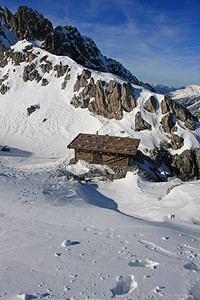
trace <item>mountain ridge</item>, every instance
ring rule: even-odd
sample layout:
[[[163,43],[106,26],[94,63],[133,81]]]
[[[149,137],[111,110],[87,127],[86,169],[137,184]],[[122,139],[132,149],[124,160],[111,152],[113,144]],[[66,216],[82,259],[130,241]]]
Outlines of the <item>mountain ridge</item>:
[[[56,149],[48,154],[52,155],[54,152],[61,156],[66,150],[66,146],[79,132],[106,134],[117,136],[126,136],[137,138],[141,140],[136,160],[141,169],[150,174],[152,179],[161,181],[175,175],[184,180],[199,178],[200,174],[199,131],[199,125],[187,109],[163,95],[154,93],[137,85],[133,85],[119,77],[110,73],[104,73],[85,68],[66,56],[56,56],[39,47],[35,47],[32,43],[25,40],[18,42],[5,51],[0,66],[0,108],[2,112],[0,130],[3,143],[9,145],[44,155],[48,149]]]
[[[43,48],[49,52],[56,55],[66,55],[85,67],[99,71],[113,73],[132,83],[143,86],[148,89],[153,90],[151,86],[140,81],[128,70],[120,63],[101,54],[94,41],[90,38],[81,35],[77,28],[70,26],[58,26],[54,29],[51,22],[36,11],[26,6],[20,6],[14,15],[5,7],[4,11],[1,7],[1,17],[9,30],[20,40],[26,39],[30,41],[37,40],[41,41],[41,48]]]

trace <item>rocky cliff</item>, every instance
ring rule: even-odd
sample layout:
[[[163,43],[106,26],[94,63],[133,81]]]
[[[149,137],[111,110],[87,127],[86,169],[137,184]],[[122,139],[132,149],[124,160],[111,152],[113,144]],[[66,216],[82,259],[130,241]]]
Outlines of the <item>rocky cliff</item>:
[[[81,35],[77,28],[70,26],[59,26],[54,29],[52,23],[36,11],[25,6],[20,6],[14,15],[5,7],[4,11],[1,7],[1,18],[7,27],[18,39],[22,40],[24,39],[32,41],[37,40],[41,41],[41,47],[53,54],[60,55],[66,55],[70,57],[78,63],[85,67],[103,72],[107,72],[115,74],[132,83],[142,85],[151,90],[153,90],[151,86],[147,84],[144,84],[140,81],[120,63],[112,59],[103,56],[92,39]]]

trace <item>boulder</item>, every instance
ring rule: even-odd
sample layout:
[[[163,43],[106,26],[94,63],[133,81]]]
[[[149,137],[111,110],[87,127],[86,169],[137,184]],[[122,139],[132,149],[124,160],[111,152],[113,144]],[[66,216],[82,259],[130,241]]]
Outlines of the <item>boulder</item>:
[[[152,113],[156,113],[158,103],[155,97],[153,96],[152,96],[145,102],[144,107],[148,112]]]
[[[41,108],[37,105],[31,105],[31,106],[27,108],[27,115],[29,116],[38,109]]]
[[[62,65],[62,63],[58,64],[60,65],[55,65],[54,67],[54,71],[57,71],[57,78],[64,76],[64,74],[68,71],[69,67],[68,65]]]
[[[165,132],[168,133],[172,133],[175,129],[175,124],[173,120],[173,114],[169,113],[167,115],[163,116],[163,118],[161,120],[162,127]]]
[[[197,179],[199,175],[198,164],[197,166],[196,161],[195,152],[192,150],[185,150],[179,155],[177,155],[177,154],[173,156],[172,161],[171,167],[174,173],[181,179],[185,181]]]
[[[0,89],[0,93],[3,95],[7,94],[6,93],[9,89],[9,87],[7,85],[3,84],[2,84]]]
[[[141,114],[140,112],[137,112],[135,118],[135,131],[139,131],[149,129],[147,130],[152,130],[152,126],[149,123],[142,119]]]
[[[170,145],[171,143],[171,147],[173,150],[177,150],[181,148],[182,148],[182,147],[184,144],[184,139],[181,137],[177,135],[173,134],[171,136],[171,141]]]
[[[48,60],[46,60],[45,63],[41,64],[40,67],[41,68],[43,73],[48,73],[53,69],[52,64],[52,62]]]
[[[125,111],[129,112],[133,110],[136,106],[136,103],[134,95],[134,90],[131,84],[129,83],[123,83],[121,87],[121,99],[122,107]]]
[[[82,72],[83,77],[87,79],[87,80],[90,79],[91,75],[91,71],[90,71],[86,69],[85,68]]]
[[[43,77],[41,86],[47,86],[49,83],[50,82],[46,79],[44,78]]]

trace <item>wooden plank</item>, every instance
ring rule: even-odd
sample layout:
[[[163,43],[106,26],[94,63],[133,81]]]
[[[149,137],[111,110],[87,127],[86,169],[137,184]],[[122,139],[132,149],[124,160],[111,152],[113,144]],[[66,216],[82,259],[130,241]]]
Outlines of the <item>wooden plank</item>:
[[[75,142],[93,143],[110,143],[115,144],[113,143],[120,144],[127,144],[125,145],[137,144],[141,141],[137,139],[122,140],[124,139],[111,139],[95,138],[78,138],[76,139],[72,142],[69,144],[73,144]]]
[[[118,149],[112,149],[110,148],[106,149],[94,147],[82,146],[81,149],[91,150],[100,152],[100,151],[102,152],[109,153],[107,152],[114,153],[125,154],[134,156],[136,154],[137,150],[137,149],[128,150]],[[74,149],[80,149],[80,147],[79,146],[75,146]]]
[[[126,143],[120,143],[112,142],[114,143],[106,142],[108,143],[104,142],[96,141],[95,142],[91,141],[75,141],[72,145],[84,144],[85,145],[97,145],[104,146],[104,145],[108,146],[112,146],[112,147],[116,146],[131,147],[138,146],[139,143],[138,142]]]
[[[140,140],[138,139],[129,138],[125,137],[117,137],[104,135],[100,135],[84,134],[80,133],[68,146],[68,148],[72,148],[77,150],[90,151],[95,151],[105,153],[109,153],[107,152],[114,153],[125,154],[134,156],[136,154],[139,144]]]

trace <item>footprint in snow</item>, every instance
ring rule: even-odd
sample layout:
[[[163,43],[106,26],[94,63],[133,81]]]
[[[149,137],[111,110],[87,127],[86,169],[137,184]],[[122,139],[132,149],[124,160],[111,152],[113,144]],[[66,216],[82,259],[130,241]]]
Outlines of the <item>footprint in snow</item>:
[[[200,270],[197,265],[193,262],[188,262],[190,263],[186,263],[183,267],[188,270],[194,271],[198,272],[196,271],[200,271]]]
[[[80,244],[80,242],[78,241],[64,240],[62,244],[61,245],[62,247],[66,247]]]
[[[51,295],[49,293],[45,293],[29,294],[25,293],[23,294],[18,294],[17,296],[19,299],[26,300],[38,299],[42,299],[47,297]]]
[[[134,281],[134,276],[132,275],[128,276],[121,276],[118,278],[116,279],[118,280],[115,288],[111,289],[112,294],[113,294],[112,298],[116,296],[124,295],[129,293],[133,291],[133,290],[137,288],[137,283],[138,282]]]
[[[156,269],[159,264],[160,263],[152,261],[149,259],[145,259],[147,260],[140,260],[130,261],[128,265],[132,267],[147,267],[151,269]]]

